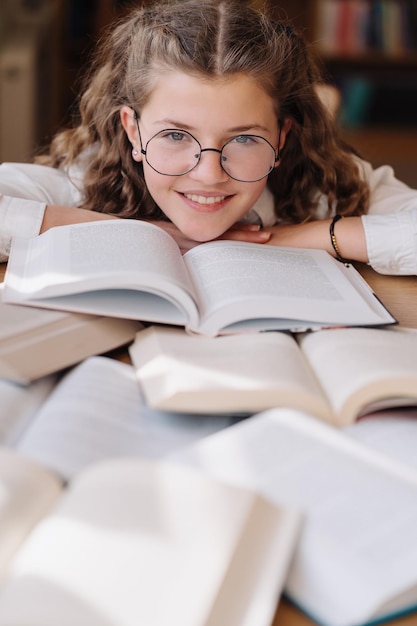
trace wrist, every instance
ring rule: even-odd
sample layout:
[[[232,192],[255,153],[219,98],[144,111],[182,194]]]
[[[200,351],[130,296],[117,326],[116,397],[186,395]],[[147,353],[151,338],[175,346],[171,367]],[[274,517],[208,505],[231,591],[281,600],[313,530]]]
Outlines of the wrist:
[[[341,253],[335,231],[335,227],[338,222],[344,217],[340,214],[336,214],[333,218],[330,223],[329,229],[329,233],[330,241],[333,251],[335,258],[346,266],[350,266],[351,260],[344,258]]]
[[[340,261],[349,263],[350,261],[368,262],[368,256],[365,235],[361,218],[357,216],[343,218],[336,216],[328,222],[328,242],[329,252]]]

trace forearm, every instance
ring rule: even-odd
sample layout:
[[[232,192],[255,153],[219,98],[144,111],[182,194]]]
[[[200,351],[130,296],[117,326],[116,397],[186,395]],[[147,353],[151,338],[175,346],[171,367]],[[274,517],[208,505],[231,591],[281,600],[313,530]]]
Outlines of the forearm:
[[[87,222],[98,221],[112,219],[117,219],[117,216],[106,214],[79,208],[54,205],[47,205],[44,214],[40,230],[41,233],[55,226],[66,225]]]
[[[331,219],[326,219],[295,225],[286,225],[276,226],[269,229],[272,233],[267,245],[322,249],[335,257],[336,255],[331,243],[330,230]],[[343,258],[355,261],[368,262],[368,256],[365,235],[360,217],[350,217],[341,219],[335,224],[334,231],[340,253]]]

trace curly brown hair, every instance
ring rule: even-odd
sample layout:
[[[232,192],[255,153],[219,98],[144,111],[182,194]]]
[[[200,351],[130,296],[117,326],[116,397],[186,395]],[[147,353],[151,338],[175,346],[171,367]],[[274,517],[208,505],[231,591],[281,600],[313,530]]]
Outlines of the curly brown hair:
[[[139,219],[165,219],[147,191],[142,166],[132,160],[131,147],[120,120],[120,108],[126,104],[140,113],[148,99],[161,69],[170,69],[213,80],[243,73],[252,77],[275,101],[277,119],[292,119],[292,125],[285,144],[280,165],[271,172],[268,178],[268,185],[274,196],[277,219],[292,223],[299,223],[314,218],[319,192],[328,196],[328,214],[336,209],[342,215],[359,215],[367,211],[369,194],[367,185],[361,178],[354,153],[339,137],[337,125],[318,96],[316,87],[321,80],[319,68],[304,37],[289,24],[273,20],[268,14],[238,0],[164,0],[135,8],[113,25],[97,46],[91,69],[85,77],[79,103],[79,123],[57,134],[51,143],[48,154],[37,158],[38,162],[55,167],[65,167],[76,161],[80,154],[90,148],[84,182],[83,208]]]

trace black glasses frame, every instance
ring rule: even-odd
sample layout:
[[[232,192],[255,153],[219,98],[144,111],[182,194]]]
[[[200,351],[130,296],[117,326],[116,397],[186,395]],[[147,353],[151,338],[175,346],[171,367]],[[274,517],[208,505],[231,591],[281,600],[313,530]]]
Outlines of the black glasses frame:
[[[157,132],[147,141],[144,148],[139,126],[139,117],[135,110],[134,113],[134,119],[135,119],[141,144],[141,153],[150,167],[156,172],[161,175],[175,177],[186,175],[196,167],[200,162],[202,153],[210,151],[217,152],[220,156],[219,162],[222,169],[229,177],[238,182],[257,182],[267,177],[273,170],[276,163],[280,161],[281,158],[279,145],[281,136],[281,122],[279,125],[279,131],[278,148],[277,152],[270,142],[262,136],[251,134],[242,134],[236,136],[249,137],[254,137],[262,140],[271,147],[274,154],[274,165],[272,165],[267,173],[259,178],[252,180],[245,180],[234,177],[224,168],[222,161],[227,159],[223,155],[223,151],[226,146],[233,141],[236,137],[231,138],[223,145],[221,149],[211,148],[203,148],[198,140],[188,131],[177,128],[167,128]],[[161,133],[173,131],[183,132],[190,136],[195,141],[199,147],[199,154],[194,156],[198,157],[194,165],[184,172],[180,174],[167,174],[156,169],[147,159],[147,147],[152,140]]]

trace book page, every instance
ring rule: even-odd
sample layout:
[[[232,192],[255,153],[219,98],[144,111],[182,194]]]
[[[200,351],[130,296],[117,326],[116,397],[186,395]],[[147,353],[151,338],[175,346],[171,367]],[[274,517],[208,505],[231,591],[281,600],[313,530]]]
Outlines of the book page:
[[[28,333],[34,330],[38,330],[55,322],[65,319],[66,314],[62,312],[40,309],[28,309],[24,307],[3,302],[3,292],[4,284],[0,282],[0,358],[2,343],[10,338],[15,338],[23,333]]]
[[[360,280],[360,293],[347,278],[356,276],[356,271],[352,266],[346,274],[330,255],[320,250],[305,250],[229,241],[218,241],[198,246],[185,253],[184,259],[198,292],[198,299],[201,322],[198,331],[214,335],[218,329],[231,331],[246,328],[242,324],[234,326],[238,321],[253,320],[262,321],[261,329],[303,329],[323,325],[347,325],[368,323],[381,323],[381,316],[374,297],[368,303],[364,297],[364,281]],[[274,318],[284,320],[280,325]]]
[[[287,594],[318,622],[341,626],[366,622],[378,614],[385,603],[389,602],[391,611],[404,607],[394,601],[404,591],[410,592],[411,598],[417,599],[417,472],[389,460],[353,440],[342,432],[304,414],[280,408],[259,414],[175,454],[171,458],[204,471],[219,480],[257,490],[275,503],[300,510],[305,518],[300,540],[286,586]]]
[[[49,376],[41,379],[28,385],[23,385],[2,379],[0,379],[0,444],[8,446],[13,446],[17,441],[19,437],[33,419],[39,409],[52,391],[57,381],[57,376]]]
[[[42,321],[42,314],[46,314],[42,324],[37,327],[35,320],[33,329],[25,331],[21,326],[19,333],[17,325],[12,329],[17,333],[0,342],[0,378],[24,384],[63,370],[92,355],[105,353],[132,341],[142,325],[139,321],[103,316],[90,315],[75,313],[65,313],[31,307],[5,305],[25,312],[27,318]],[[59,316],[56,320],[48,318],[48,314],[55,314]]]
[[[260,333],[213,337],[187,334],[184,330],[170,327],[152,326],[137,334],[135,341],[129,348],[137,377],[149,406],[173,411],[235,413],[249,414],[267,408],[281,406],[290,406],[312,411],[324,419],[331,420],[331,411],[314,376],[305,361],[297,344],[291,335],[279,332]]]
[[[400,406],[404,404],[417,404],[417,330],[403,328],[379,329],[350,328],[326,330],[299,337],[300,346],[314,371],[330,402],[341,426],[352,422],[363,412],[386,406]]]
[[[101,354],[131,341],[142,325],[136,321],[64,312],[40,308],[15,305],[3,302],[3,282],[0,286],[0,378],[24,384],[57,372],[76,363],[93,354]]]
[[[62,487],[59,478],[38,465],[10,450],[0,447],[0,582],[6,574],[10,561],[21,544],[35,525],[49,510],[60,494]]]
[[[168,452],[227,426],[234,421],[231,417],[172,414],[148,409],[143,402],[133,368],[127,364],[104,357],[91,357],[70,371],[46,402],[21,437],[16,447],[21,453],[52,469],[69,480],[84,467],[109,457],[124,456],[137,456],[160,457]]]
[[[417,407],[395,410],[388,410],[375,413],[360,420],[349,426],[344,428],[344,432],[355,439],[407,466],[417,469]]]
[[[112,220],[100,222],[78,224],[53,228],[39,236],[31,239],[16,238],[13,243],[5,277],[4,298],[6,302],[34,302],[39,306],[61,309],[138,319],[171,322],[170,313],[173,318],[172,323],[184,323],[189,315],[195,323],[196,309],[192,295],[192,285],[183,264],[181,252],[172,237],[155,225],[135,220]]]
[[[17,557],[8,580],[0,592],[0,625],[39,623],[43,626],[168,626],[173,623],[185,626],[270,626],[292,553],[298,528],[298,516],[274,506],[247,490],[220,485],[206,476],[174,465],[125,459],[99,464],[75,480],[53,513],[36,528]]]

